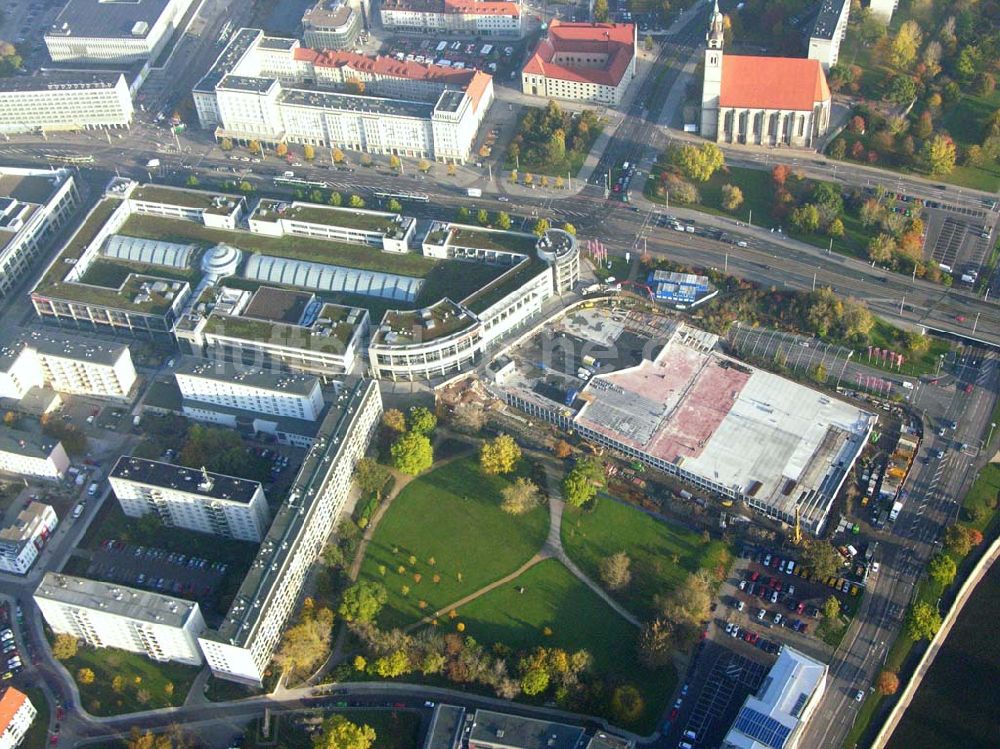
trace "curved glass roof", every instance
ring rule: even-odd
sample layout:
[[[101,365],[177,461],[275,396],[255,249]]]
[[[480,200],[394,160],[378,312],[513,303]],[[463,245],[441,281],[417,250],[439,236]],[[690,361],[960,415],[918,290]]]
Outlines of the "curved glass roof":
[[[182,269],[189,269],[192,253],[197,249],[196,245],[175,243],[116,234],[110,236],[101,251],[103,256],[132,262],[165,266]]]
[[[343,292],[383,298],[399,301],[414,302],[423,284],[423,279],[374,271],[356,269],[285,258],[255,254],[248,262],[244,274],[246,278],[263,282],[280,284],[331,292]]]

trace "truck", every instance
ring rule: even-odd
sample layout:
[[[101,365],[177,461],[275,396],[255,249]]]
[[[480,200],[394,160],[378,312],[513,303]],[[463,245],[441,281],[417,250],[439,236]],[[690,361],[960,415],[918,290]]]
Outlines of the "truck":
[[[903,503],[898,501],[893,504],[889,514],[889,521],[894,522],[898,518],[899,514],[903,507]]]
[[[467,188],[467,196],[472,197],[478,198],[482,197],[482,189],[478,188],[473,188],[469,187],[471,188]]]

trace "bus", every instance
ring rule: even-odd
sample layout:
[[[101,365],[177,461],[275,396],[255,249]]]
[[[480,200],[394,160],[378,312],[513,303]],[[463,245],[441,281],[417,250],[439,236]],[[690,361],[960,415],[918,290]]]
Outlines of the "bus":
[[[386,201],[393,199],[410,202],[425,203],[429,203],[429,195],[420,193],[413,193],[400,191],[392,192],[376,191],[373,196],[380,201]]]

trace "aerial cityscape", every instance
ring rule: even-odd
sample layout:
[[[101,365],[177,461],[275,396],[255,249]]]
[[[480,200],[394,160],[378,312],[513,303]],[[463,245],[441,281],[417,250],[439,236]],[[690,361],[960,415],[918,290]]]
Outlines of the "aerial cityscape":
[[[996,2],[922,0],[5,0],[0,14],[0,749],[884,749],[973,749],[999,746],[1000,458],[1000,14]]]

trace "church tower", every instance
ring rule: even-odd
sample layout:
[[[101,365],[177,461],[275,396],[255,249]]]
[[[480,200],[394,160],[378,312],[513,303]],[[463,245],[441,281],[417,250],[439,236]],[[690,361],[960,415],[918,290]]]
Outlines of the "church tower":
[[[705,53],[700,135],[713,141],[717,140],[719,123],[719,102],[721,90],[724,35],[724,18],[718,6],[718,0],[715,0],[708,32],[706,36],[707,46]]]

